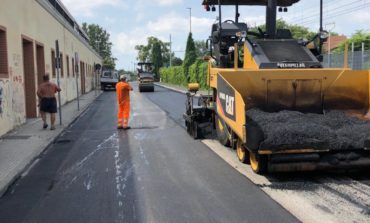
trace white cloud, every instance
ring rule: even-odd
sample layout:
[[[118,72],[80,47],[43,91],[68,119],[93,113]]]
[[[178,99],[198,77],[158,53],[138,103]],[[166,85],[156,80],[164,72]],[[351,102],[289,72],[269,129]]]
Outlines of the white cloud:
[[[93,17],[96,11],[103,6],[117,6],[121,4],[122,6],[123,2],[120,0],[78,0],[80,1],[72,0],[62,0],[63,4],[67,7],[68,11],[69,9],[73,15],[82,15],[88,17]]]
[[[367,11],[362,11],[354,13],[353,15],[349,16],[352,21],[356,23],[365,23],[369,24],[370,18],[370,13],[366,10]]]
[[[185,44],[186,37],[189,30],[189,19],[185,17],[180,17],[174,13],[170,13],[160,17],[153,21],[148,21],[144,26],[136,28],[132,30],[118,33],[112,33],[113,51],[115,57],[120,58],[132,58],[133,61],[136,54],[135,45],[146,44],[148,36],[154,36],[164,41],[169,41],[169,35],[172,33],[173,37],[179,34],[184,34],[184,40],[178,42],[173,45],[173,51],[179,51],[185,48],[184,44]],[[213,19],[198,17],[192,17],[192,30],[194,35],[201,36],[210,32],[210,28],[214,21]],[[176,40],[180,40],[178,35]],[[125,63],[122,60],[121,63]]]
[[[104,20],[105,24],[110,25],[112,25],[116,23],[117,21],[117,19],[115,18],[106,16],[105,18],[104,16]]]
[[[130,55],[135,53],[135,47],[136,45],[145,44],[146,40],[147,37],[144,35],[138,34],[141,33],[138,29],[135,36],[135,32],[126,33],[122,32],[117,34],[113,34],[112,37],[113,42],[113,46],[114,52],[115,50],[117,54],[126,55]]]
[[[156,1],[159,5],[166,6],[173,5],[177,4],[182,3],[183,0],[155,0],[155,3]]]
[[[148,30],[155,33],[168,33],[172,32],[173,33],[181,31],[188,31],[189,29],[189,18],[179,16],[174,13],[171,13],[160,17],[155,21],[149,21],[147,25]],[[210,28],[214,21],[213,19],[198,17],[192,17],[192,31],[193,33],[200,32],[209,32]]]

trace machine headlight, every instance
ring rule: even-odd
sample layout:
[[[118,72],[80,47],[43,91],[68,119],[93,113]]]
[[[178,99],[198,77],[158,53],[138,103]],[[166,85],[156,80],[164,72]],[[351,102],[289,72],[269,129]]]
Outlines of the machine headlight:
[[[320,34],[320,38],[323,39],[327,39],[329,36],[329,32],[325,31],[321,31]]]

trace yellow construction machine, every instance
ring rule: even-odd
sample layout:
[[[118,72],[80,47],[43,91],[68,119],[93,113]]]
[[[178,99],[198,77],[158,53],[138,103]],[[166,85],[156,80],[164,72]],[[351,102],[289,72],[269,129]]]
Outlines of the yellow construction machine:
[[[290,6],[299,2],[299,0],[202,0],[207,11],[219,9],[218,22],[213,25],[211,35],[208,41],[212,59],[209,60],[208,81],[210,90],[208,95],[199,97],[198,107],[193,104],[194,96],[199,86],[195,84],[190,84],[186,110],[184,117],[188,132],[195,138],[201,138],[206,124],[213,126],[220,144],[234,148],[240,162],[249,163],[254,172],[261,173],[279,171],[305,171],[323,169],[348,169],[370,167],[370,113],[369,109],[370,99],[370,70],[352,70],[348,68],[348,57],[345,56],[344,68],[324,68],[322,64],[321,46],[328,34],[322,29],[322,0],[320,10],[320,30],[314,39],[306,41],[293,39],[290,29],[276,29],[276,11],[287,11]],[[239,22],[239,6],[266,6],[266,30],[252,31],[245,23]],[[235,6],[235,20],[222,21],[222,7]],[[307,45],[314,45],[314,48],[308,49]]]

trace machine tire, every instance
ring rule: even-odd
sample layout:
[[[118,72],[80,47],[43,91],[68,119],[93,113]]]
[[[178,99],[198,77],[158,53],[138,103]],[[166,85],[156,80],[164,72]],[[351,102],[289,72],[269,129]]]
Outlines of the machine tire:
[[[192,135],[194,139],[198,139],[200,138],[200,134],[198,125],[195,121],[192,125]]]
[[[230,147],[230,140],[228,134],[227,126],[225,126],[218,116],[216,116],[215,121],[217,137],[220,143],[224,146]]]
[[[238,158],[240,162],[245,163],[249,163],[249,152],[244,146],[242,140],[238,139],[237,138],[236,149],[236,153]]]
[[[191,135],[191,128],[190,121],[189,123],[186,119],[185,122],[186,129],[188,134]]]
[[[263,174],[267,173],[267,156],[265,155],[260,155],[256,152],[249,151],[249,160],[251,168],[255,173],[259,174]]]

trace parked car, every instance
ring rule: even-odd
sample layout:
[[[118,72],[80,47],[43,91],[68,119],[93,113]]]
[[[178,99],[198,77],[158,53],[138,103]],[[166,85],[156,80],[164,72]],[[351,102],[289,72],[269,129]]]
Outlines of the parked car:
[[[115,87],[119,80],[118,73],[118,72],[110,70],[106,70],[108,71],[103,71],[101,77],[100,81],[101,85],[101,89],[105,91],[111,89],[115,89]]]

